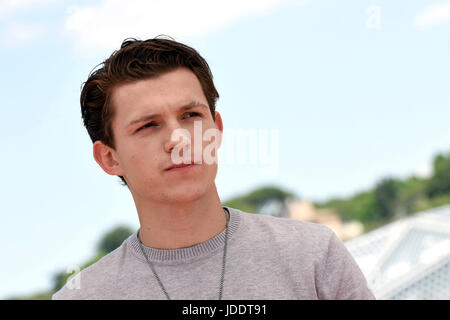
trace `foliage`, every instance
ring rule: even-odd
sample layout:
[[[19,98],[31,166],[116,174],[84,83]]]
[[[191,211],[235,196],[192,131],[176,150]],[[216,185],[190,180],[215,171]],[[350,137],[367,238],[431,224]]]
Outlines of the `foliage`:
[[[41,291],[43,292],[38,292],[29,296],[25,297],[11,297],[5,299],[7,300],[51,300],[52,292],[48,291]]]
[[[275,186],[266,186],[257,189],[249,193],[246,197],[249,202],[256,206],[260,207],[266,202],[270,200],[280,200],[282,201],[290,197],[294,197],[295,195],[293,193],[285,191]]]
[[[297,197],[294,193],[284,190],[276,186],[269,185],[267,186],[261,187],[245,195],[235,197],[224,202],[223,205],[231,207],[247,212],[252,213],[256,213],[267,201],[274,200],[279,200],[283,201],[289,198]]]
[[[124,240],[132,234],[132,230],[126,226],[118,226],[113,229],[105,234],[100,240],[97,246],[97,251],[92,258],[89,259],[80,266],[80,271],[88,267],[93,264],[112,251],[122,244]],[[50,299],[52,294],[60,289],[65,285],[69,278],[75,275],[75,271],[68,273],[64,271],[60,271],[53,275],[53,280],[52,293],[50,293]],[[26,299],[32,299],[30,297]]]
[[[397,179],[390,177],[386,177],[377,182],[374,189],[355,194],[355,195],[345,199],[334,198],[321,203],[315,203],[316,207],[321,208],[331,208],[336,210],[344,221],[349,220],[357,220],[363,223],[366,231],[371,230],[393,220],[416,212],[443,205],[450,204],[450,154],[446,155],[439,154],[434,157],[433,166],[433,175],[429,178],[422,178],[412,175],[405,179]]]
[[[414,208],[414,212],[422,211],[433,208],[438,207],[445,205],[450,204],[450,194],[445,194],[447,195],[442,195],[436,196],[430,199],[426,199],[422,201],[416,203]]]
[[[398,193],[398,210],[410,214],[415,212],[420,211],[420,205],[427,201],[426,189],[427,187],[427,179],[422,179],[418,177],[413,175],[405,180],[398,180],[396,181]]]
[[[244,197],[236,197],[234,198],[223,202],[223,206],[226,206],[235,208],[249,213],[253,213],[257,212],[258,207],[251,203]]]
[[[62,288],[70,278],[76,274],[75,270],[74,272],[68,273],[64,271],[60,271],[55,274],[53,278],[53,292],[55,292]],[[96,262],[106,255],[104,252],[99,252],[93,257],[89,259],[80,267],[80,271],[95,263]]]
[[[129,237],[133,232],[129,227],[124,226],[120,226],[115,228],[109,232],[105,234],[98,244],[98,251],[106,254],[111,252],[121,245],[125,239]]]
[[[394,179],[390,178],[383,179],[376,185],[374,193],[375,193],[375,207],[378,212],[378,216],[380,220],[387,220],[392,219],[395,215],[397,209],[398,197],[398,192],[397,185]]]
[[[342,220],[345,221],[356,220],[361,222],[366,225],[373,222],[377,220],[377,211],[374,191],[365,191],[367,192],[362,192],[355,195],[349,199],[333,199],[328,201],[324,203],[319,203],[315,204],[316,207],[321,208],[332,208],[336,210],[339,214]]]
[[[439,154],[434,158],[433,167],[433,174],[428,183],[427,188],[427,194],[429,198],[433,198],[440,195],[450,194],[450,153],[446,154],[448,155]]]

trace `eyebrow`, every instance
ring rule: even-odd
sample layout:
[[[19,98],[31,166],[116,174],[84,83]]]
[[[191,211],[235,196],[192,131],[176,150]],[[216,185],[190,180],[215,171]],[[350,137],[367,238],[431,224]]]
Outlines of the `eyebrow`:
[[[140,117],[129,122],[126,128],[130,128],[134,124],[150,120],[156,118],[160,116],[160,114],[149,114]],[[203,107],[201,108],[210,109],[204,104],[196,101],[192,101],[187,104],[182,106],[177,110],[180,112],[198,107]]]

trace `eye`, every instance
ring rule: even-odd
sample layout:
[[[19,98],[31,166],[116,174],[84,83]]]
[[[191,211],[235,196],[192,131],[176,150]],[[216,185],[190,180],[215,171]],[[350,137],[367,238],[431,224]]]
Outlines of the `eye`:
[[[141,130],[149,128],[154,126],[158,124],[155,122],[151,122],[149,123],[148,123],[139,128],[136,132],[141,131]],[[192,115],[188,117],[186,118],[197,117],[201,117],[201,114],[196,112],[188,112],[190,113],[186,113],[186,115]]]
[[[157,123],[153,122],[149,122],[151,123],[148,123],[138,129],[137,131],[141,131],[140,130],[148,128],[155,125]]]
[[[201,116],[199,113],[195,112],[191,112],[186,114],[189,114],[187,115]]]

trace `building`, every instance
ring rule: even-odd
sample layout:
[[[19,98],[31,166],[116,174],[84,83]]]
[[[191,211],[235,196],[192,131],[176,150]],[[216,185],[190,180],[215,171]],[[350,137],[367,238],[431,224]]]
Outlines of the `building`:
[[[297,200],[288,202],[288,206],[290,214],[290,218],[322,224],[332,229],[341,240],[347,240],[353,238],[362,234],[364,230],[362,223],[357,221],[343,222],[338,214],[334,210],[326,208],[320,209],[315,208],[313,203],[306,201],[299,201]]]
[[[347,247],[365,275],[370,287],[377,299],[395,300],[414,299],[422,300],[429,299],[450,299],[450,204],[437,208],[430,209],[392,223],[345,242]]]
[[[364,230],[362,223],[357,221],[343,222],[338,214],[333,209],[319,209],[315,208],[314,204],[308,201],[302,201],[295,199],[289,199],[285,201],[275,200],[271,200],[261,207],[259,211],[262,214],[270,215],[278,217],[283,217],[322,224],[332,229],[341,240],[347,240],[353,238],[362,234]]]

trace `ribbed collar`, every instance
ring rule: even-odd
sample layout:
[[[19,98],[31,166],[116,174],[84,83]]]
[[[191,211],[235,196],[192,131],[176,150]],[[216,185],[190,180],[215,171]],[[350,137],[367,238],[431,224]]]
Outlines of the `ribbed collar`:
[[[145,246],[145,245],[142,246],[150,261],[159,262],[167,262],[171,263],[180,262],[184,262],[202,257],[223,247],[225,242],[225,234],[226,228],[224,230],[212,238],[189,247],[173,249],[159,249]],[[230,214],[230,218],[228,228],[228,243],[229,243],[234,233],[238,230],[241,220],[241,214],[239,210],[224,206],[223,208],[227,210]],[[138,230],[127,239],[127,246],[136,257],[142,261],[146,261],[139,245]]]

